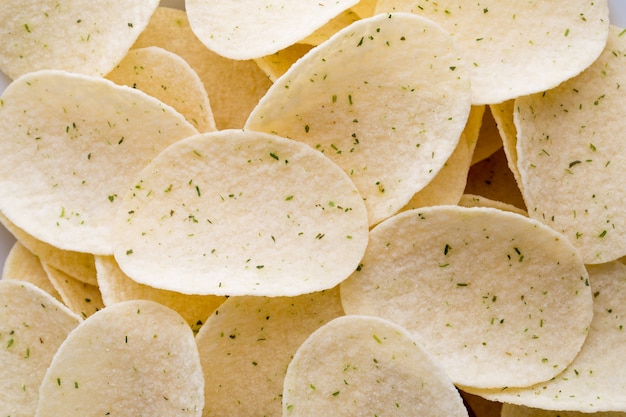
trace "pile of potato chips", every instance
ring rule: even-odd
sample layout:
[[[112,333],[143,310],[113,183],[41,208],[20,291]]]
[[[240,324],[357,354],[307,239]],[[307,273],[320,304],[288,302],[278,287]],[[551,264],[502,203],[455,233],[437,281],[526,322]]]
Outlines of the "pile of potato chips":
[[[185,9],[160,6],[158,1],[118,0],[109,2],[8,0],[0,10],[0,69],[12,79],[0,97],[0,222],[17,240],[4,264],[0,290],[0,415],[19,416],[460,416],[626,415],[626,373],[620,357],[626,348],[626,217],[625,147],[620,138],[626,128],[626,31],[610,24],[608,1],[339,0],[334,2],[186,0]]]

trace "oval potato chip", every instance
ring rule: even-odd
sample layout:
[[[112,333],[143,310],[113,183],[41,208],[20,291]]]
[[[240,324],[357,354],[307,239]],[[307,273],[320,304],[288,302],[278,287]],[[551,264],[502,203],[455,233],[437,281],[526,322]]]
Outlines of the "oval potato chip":
[[[103,76],[121,61],[137,38],[149,22],[150,17],[159,4],[159,0],[122,0],[94,1],[66,0],[62,2],[54,0],[3,0],[0,9],[0,36],[2,43],[0,50],[0,69],[13,79],[30,72],[46,69],[56,69],[96,76]]]
[[[42,265],[40,259],[31,252],[18,241],[16,241],[8,255],[3,266],[1,279],[6,280],[16,280],[29,282],[43,290],[59,301],[63,302],[60,296],[54,287]]]
[[[152,416],[193,416],[198,417],[202,415],[204,382],[197,349],[192,332],[181,316],[166,307],[151,301],[128,301],[105,308],[84,321],[70,333],[54,356],[41,385],[36,417],[64,416],[68,417],[101,416],[111,415],[132,417],[141,415]]]
[[[474,387],[495,388],[527,385],[549,379],[563,370],[574,359],[587,335],[592,316],[592,299],[587,272],[578,253],[565,237],[536,221],[520,215],[489,208],[467,208],[455,206],[436,206],[403,212],[378,225],[371,231],[369,244],[360,268],[341,284],[342,303],[346,314],[374,315],[396,322],[424,342],[424,346],[446,370],[455,384]]]
[[[450,32],[461,47],[472,77],[472,104],[493,104],[524,95],[540,92],[554,87],[584,70],[599,56],[607,40],[609,21],[609,11],[606,0],[554,0],[548,1],[490,0],[477,2],[473,0],[379,0],[375,12],[411,12],[433,20]]]
[[[336,416],[433,416],[463,417],[468,415],[458,392],[445,372],[406,330],[388,321],[376,317],[358,316],[343,316],[330,321],[312,334],[300,347],[288,367],[283,390],[283,417]]]
[[[398,211],[436,176],[455,149],[467,121],[470,109],[469,79],[451,36],[432,22],[411,14],[399,13],[388,15],[384,14],[361,20],[335,34],[331,39],[310,51],[275,82],[253,111],[246,123],[245,129],[272,133],[307,143],[334,161],[350,176],[365,199],[371,226]],[[392,62],[395,70],[389,70]]]
[[[34,417],[38,402],[40,385],[56,351],[71,331],[81,322],[80,318],[43,290],[28,282],[2,279],[0,283],[0,364],[0,414],[4,416],[21,417]]]
[[[34,237],[61,249],[98,254],[111,254],[111,222],[127,182],[151,159],[167,145],[198,132],[180,114],[170,107],[140,91],[100,78],[53,70],[45,70],[24,75],[9,85],[0,98],[0,152],[4,160],[0,167],[0,211],[15,225]]]
[[[185,4],[190,25],[194,33],[208,48],[225,57],[238,60],[253,59],[272,54],[305,38],[345,10],[356,4],[359,0],[336,0],[329,2],[323,2],[304,0],[242,0],[235,2],[228,0],[186,0]]]
[[[623,174],[626,167],[626,149],[619,139],[626,128],[626,119],[622,116],[626,110],[626,103],[621,85],[626,84],[626,37],[622,29],[612,26],[607,46],[598,60],[580,75],[544,93],[518,98],[515,102],[514,120],[517,131],[517,154],[523,194],[530,216],[566,235],[580,251],[586,264],[596,264],[612,261],[626,254],[626,212],[623,205],[626,200],[626,181]]]
[[[115,223],[114,256],[121,269],[135,281],[158,288],[190,294],[239,295],[296,295],[331,288],[350,275],[358,265],[367,244],[368,235],[367,214],[361,196],[346,174],[322,154],[299,142],[264,133],[236,130],[227,130],[194,136],[170,146],[152,161],[136,178],[120,207]]]

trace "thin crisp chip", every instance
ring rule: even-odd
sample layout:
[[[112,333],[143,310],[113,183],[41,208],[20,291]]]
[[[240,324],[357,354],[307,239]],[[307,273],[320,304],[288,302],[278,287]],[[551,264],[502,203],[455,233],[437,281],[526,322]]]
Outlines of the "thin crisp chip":
[[[2,94],[0,110],[0,152],[4,157],[0,167],[0,211],[15,225],[34,237],[61,249],[98,254],[112,254],[110,224],[127,183],[137,172],[163,148],[174,142],[197,132],[180,114],[170,107],[138,90],[117,85],[105,79],[52,70],[45,70],[28,74],[14,81]]]
[[[499,104],[490,105],[491,112],[497,126],[503,146],[503,150],[506,156],[508,166],[514,177],[520,190],[522,189],[521,178],[517,164],[518,158],[516,146],[517,140],[517,132],[514,121],[514,106],[515,100],[511,99]]]
[[[71,331],[80,323],[81,319],[46,292],[32,284],[15,280],[0,280],[0,364],[0,414],[4,416],[21,417],[34,417],[38,402],[40,385],[56,351]]]
[[[43,263],[42,266],[53,286],[59,294],[64,304],[75,313],[83,318],[86,318],[104,307],[104,304],[98,287],[78,280],[51,266]]]
[[[281,416],[283,381],[287,367],[297,350],[310,334],[329,321],[343,314],[338,287],[325,291],[293,297],[231,297],[209,318],[196,337],[205,377],[205,415],[242,416]]]
[[[283,393],[283,417],[335,416],[438,416],[461,417],[468,415],[458,392],[443,369],[405,329],[381,318],[362,316],[344,316],[333,320],[316,331],[300,346],[287,370]]]
[[[442,28],[427,20],[407,13],[384,14],[361,20],[339,32],[326,42],[310,51],[275,82],[253,111],[246,123],[246,129],[273,133],[307,143],[337,163],[353,179],[367,206],[370,225],[375,224],[400,210],[410,199],[436,176],[456,147],[467,120],[470,109],[469,79],[452,38]],[[404,70],[388,72],[389,61]]]
[[[522,215],[527,216],[526,212],[513,205],[499,201],[490,199],[479,195],[469,194],[464,194],[461,198],[458,203],[459,206],[468,207],[486,207],[493,208],[505,211],[508,211]]]
[[[593,264],[608,262],[626,254],[626,212],[623,207],[626,196],[626,178],[623,174],[626,166],[626,149],[619,139],[626,128],[626,103],[621,85],[626,84],[626,37],[622,29],[612,26],[607,46],[600,57],[580,75],[547,92],[516,99],[514,117],[517,130],[517,154],[524,198],[530,216],[566,235],[580,251],[586,263]]]
[[[160,304],[150,301],[128,301],[105,308],[84,321],[70,333],[55,355],[43,379],[39,393],[40,397],[36,417],[133,416],[184,416],[201,417],[204,403],[202,371],[192,331],[181,316]]]
[[[422,340],[425,347],[442,365],[456,384],[473,387],[496,388],[528,385],[549,379],[565,369],[579,351],[585,339],[592,316],[592,299],[587,272],[578,252],[565,237],[536,221],[520,215],[489,208],[467,208],[455,206],[437,206],[403,212],[378,225],[371,231],[369,244],[360,268],[341,285],[342,304],[347,314],[374,315],[394,321]]]
[[[63,2],[52,0],[4,0],[0,9],[0,38],[4,41],[0,50],[0,69],[10,77],[15,79],[27,73],[44,69],[57,69],[97,76],[102,76],[109,72],[126,54],[146,25],[159,4],[159,0],[110,0],[106,2],[94,1],[67,0]]]
[[[158,288],[190,294],[209,295],[296,295],[332,288],[352,273],[358,265],[367,244],[368,234],[367,214],[361,196],[346,174],[322,154],[302,143],[263,133],[238,130],[228,130],[193,136],[169,147],[158,156],[130,183],[115,220],[114,256],[122,270],[135,281]]]
[[[312,46],[298,43],[284,49],[273,54],[262,57],[254,60],[257,64],[267,75],[269,79],[273,82],[275,81],[287,71],[296,61],[309,52]]]
[[[502,147],[502,140],[495,120],[491,112],[490,106],[485,106],[485,109],[479,135],[472,159],[472,165],[488,157],[497,151]]]
[[[45,291],[56,299],[60,301],[62,300],[60,296],[51,282],[38,257],[31,252],[16,240],[5,261],[3,269],[1,279],[6,280],[16,280],[29,282]]]

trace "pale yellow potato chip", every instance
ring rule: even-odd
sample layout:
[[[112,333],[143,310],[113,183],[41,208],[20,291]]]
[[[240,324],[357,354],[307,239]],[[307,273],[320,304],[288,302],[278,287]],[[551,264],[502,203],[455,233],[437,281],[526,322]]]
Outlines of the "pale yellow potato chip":
[[[269,79],[273,82],[277,80],[281,76],[299,59],[307,53],[313,46],[297,43],[273,54],[262,57],[254,60],[257,64],[267,75]]]
[[[588,413],[572,411],[557,411],[545,410],[508,404],[503,404],[501,417],[591,417]],[[626,412],[599,412],[594,414],[590,415],[594,417],[626,417]]]
[[[307,143],[337,163],[353,179],[367,206],[370,225],[375,224],[400,210],[411,198],[434,178],[455,149],[467,120],[470,109],[469,81],[462,61],[450,35],[432,22],[411,14],[399,13],[389,15],[383,14],[359,21],[339,32],[326,42],[310,51],[275,82],[253,111],[246,123],[246,129],[273,133]]]
[[[252,59],[272,54],[293,44],[307,37],[345,10],[356,4],[359,0],[337,0],[330,2],[322,2],[302,0],[250,0],[234,2],[227,0],[186,0],[185,5],[190,25],[194,33],[208,48],[225,57],[239,60]]]
[[[0,215],[0,223],[10,231],[20,243],[42,261],[51,266],[62,271],[71,276],[90,285],[96,285],[96,273],[93,254],[63,250],[48,244],[33,237],[7,219],[1,212]]]
[[[580,251],[586,263],[595,264],[614,260],[626,254],[626,213],[622,207],[626,197],[626,181],[623,173],[626,166],[626,149],[618,139],[626,127],[626,120],[622,116],[626,108],[626,103],[621,85],[626,84],[626,37],[622,29],[612,26],[606,49],[594,64],[578,76],[547,92],[516,99],[514,117],[518,135],[517,145],[518,165],[522,182],[522,188],[529,215],[566,235]]]
[[[528,385],[550,379],[563,370],[574,359],[586,337],[592,314],[592,298],[587,273],[579,254],[567,239],[541,223],[517,214],[489,208],[467,208],[455,206],[438,206],[412,210],[398,214],[372,229],[368,247],[359,269],[341,284],[342,303],[346,314],[374,315],[394,321],[422,340],[425,347],[446,370],[455,384],[483,388],[497,388]]]
[[[227,130],[193,136],[169,147],[153,160],[131,183],[114,222],[114,256],[123,271],[135,281],[158,288],[190,294],[239,295],[297,295],[331,288],[350,275],[358,265],[367,244],[368,234],[367,213],[361,196],[346,174],[321,153],[302,143],[263,133],[238,130]]]
[[[522,210],[527,209],[524,200],[514,174],[510,169],[508,160],[504,151],[504,149],[500,149],[489,157],[471,166],[469,171],[465,193],[483,196],[496,201],[500,201],[515,206]]]
[[[522,215],[527,216],[526,212],[513,205],[499,201],[490,199],[482,196],[470,194],[464,194],[461,198],[458,203],[459,206],[468,207],[488,207],[497,209],[505,211],[508,211]]]
[[[329,321],[343,314],[338,287],[326,291],[293,297],[230,297],[209,319],[196,336],[196,340],[205,377],[205,406],[204,415],[243,416],[281,416],[283,383],[287,367],[297,350],[310,334]]]
[[[518,159],[516,146],[517,142],[517,132],[514,121],[514,106],[515,100],[511,99],[499,104],[494,104],[489,106],[497,126],[503,146],[503,150],[507,160],[508,166],[513,175],[519,189],[522,189],[521,179],[517,163]]]
[[[311,34],[299,41],[301,43],[316,46],[327,40],[338,31],[346,27],[360,19],[360,16],[350,9],[347,9],[342,12]]]
[[[485,106],[485,109],[481,126],[480,132],[472,158],[472,165],[483,160],[490,156],[501,148],[502,148],[502,140],[495,121],[489,106]]]
[[[70,333],[53,358],[41,384],[39,402],[35,416],[40,417],[64,416],[68,417],[105,416],[201,416],[203,405],[203,378],[199,358],[192,331],[181,316],[166,307],[151,301],[128,301],[105,308],[84,321]]]
[[[205,296],[197,295],[189,295],[162,290],[137,283],[123,273],[112,256],[99,256],[95,258],[99,288],[105,306],[109,306],[120,302],[132,300],[152,300],[170,308],[180,314],[196,333],[211,314],[225,301],[227,297],[209,295]]]
[[[253,60],[234,60],[222,57],[206,48],[192,32],[185,12],[181,10],[159,7],[153,15],[148,26],[136,41],[134,48],[153,46],[158,46],[175,53],[185,59],[198,74],[202,80],[209,97],[217,129],[241,128],[252,110],[272,83]]]
[[[0,37],[3,41],[3,46],[0,50],[0,69],[10,77],[14,79],[29,72],[45,69],[57,69],[97,76],[102,76],[109,72],[126,54],[133,43],[148,23],[150,17],[159,4],[159,0],[117,0],[104,2],[94,1],[67,0],[63,2],[52,0],[4,0],[0,9]]]
[[[62,301],[70,310],[84,318],[86,318],[104,307],[104,304],[98,287],[78,280],[55,268],[42,262],[43,268],[47,274],[50,281],[60,296]]]
[[[150,95],[171,106],[184,116],[188,122],[200,132],[215,131],[216,127],[211,108],[210,102],[201,79],[183,58],[173,53],[155,46],[130,50],[126,56],[111,72],[107,74],[106,78],[118,84],[136,88]]]
[[[0,152],[3,156],[3,162],[0,166],[0,211],[15,225],[34,237],[62,249],[97,254],[112,254],[110,223],[127,183],[145,164],[167,145],[198,132],[179,114],[170,107],[138,90],[117,85],[105,79],[53,70],[45,70],[24,75],[9,85],[0,98]]]
[[[373,16],[375,13],[375,11],[377,0],[361,0],[350,8],[362,18],[367,18]]]
[[[480,395],[491,400],[550,410],[566,410],[590,413],[595,413],[603,411],[626,412],[626,399],[623,394],[626,389],[626,374],[623,363],[623,347],[626,343],[625,327],[626,323],[626,266],[618,262],[612,262],[604,264],[588,266],[590,283],[593,294],[593,304],[594,315],[587,338],[580,352],[566,370],[549,381],[520,389],[507,388],[499,390],[470,390],[475,394]]]
[[[336,416],[442,416],[468,416],[460,395],[443,369],[405,329],[381,318],[362,316],[343,316],[333,320],[316,331],[301,345],[288,367],[283,390],[283,416],[302,417],[329,415]]]
[[[469,148],[471,153],[473,154],[476,148],[478,139],[482,125],[483,121],[483,117],[485,112],[486,106],[482,105],[472,105],[470,109],[470,113],[464,131]]]
[[[18,241],[16,241],[13,246],[6,259],[3,267],[1,279],[6,280],[18,280],[28,282],[36,286],[45,291],[56,299],[61,301],[61,297],[55,289],[41,263],[40,259],[31,252]]]
[[[412,12],[433,20],[449,31],[461,47],[471,75],[473,104],[491,104],[549,89],[578,74],[591,64],[600,54],[607,40],[609,21],[609,10],[606,0],[589,1],[585,0],[562,0],[521,2],[517,0],[490,0],[477,2],[472,0],[378,0],[375,12]]]
[[[21,417],[34,417],[39,397],[39,388],[53,356],[66,337],[79,323],[81,319],[43,290],[27,282],[2,279],[0,283],[0,364],[0,414],[4,416]]]

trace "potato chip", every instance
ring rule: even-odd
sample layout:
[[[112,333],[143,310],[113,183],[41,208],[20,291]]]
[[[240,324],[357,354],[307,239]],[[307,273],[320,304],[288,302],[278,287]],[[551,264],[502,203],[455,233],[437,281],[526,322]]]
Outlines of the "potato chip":
[[[2,93],[0,109],[0,150],[4,161],[0,166],[0,210],[9,220],[34,237],[61,249],[98,254],[112,254],[110,239],[110,221],[129,180],[133,176],[164,147],[197,131],[170,107],[138,90],[116,85],[108,80],[60,71],[46,70],[25,75],[14,82]]]
[[[281,76],[299,59],[312,49],[312,45],[299,44],[295,44],[273,54],[262,57],[254,60],[257,64],[267,75],[269,79],[273,82],[277,80]]]
[[[528,387],[516,389],[508,388],[496,390],[469,390],[475,394],[480,395],[488,399],[543,409],[578,411],[588,413],[604,411],[626,412],[626,400],[623,394],[626,389],[626,373],[622,364],[623,347],[626,343],[626,336],[624,330],[626,318],[626,266],[618,262],[612,262],[588,267],[594,304],[594,315],[587,338],[579,354],[565,371],[548,381]]]
[[[52,284],[38,257],[31,252],[20,243],[16,241],[5,261],[2,273],[1,279],[6,280],[18,280],[28,282],[38,287],[54,297],[56,299],[60,301],[62,300],[60,296]]]
[[[185,5],[190,25],[194,33],[208,48],[225,57],[240,60],[257,58],[275,53],[307,37],[345,10],[356,4],[359,0],[336,0],[332,2],[319,2],[287,0],[252,0],[233,2],[229,0],[186,0]]]
[[[457,205],[464,207],[482,207],[493,208],[505,211],[516,213],[522,215],[527,216],[526,212],[512,205],[495,200],[490,199],[482,196],[470,194],[464,194],[459,201]]]
[[[246,129],[273,133],[307,143],[333,160],[350,176],[365,199],[371,226],[398,211],[436,176],[454,150],[467,120],[470,107],[469,81],[457,50],[449,34],[433,23],[415,15],[399,13],[363,19],[334,35],[330,40],[310,51],[275,82],[253,111],[246,123]],[[388,72],[390,62],[402,70]]]
[[[592,297],[584,265],[577,251],[565,237],[536,221],[520,215],[489,208],[468,208],[453,206],[439,206],[403,212],[378,225],[371,231],[369,244],[360,268],[341,285],[342,304],[346,313],[374,315],[394,321],[422,340],[425,347],[446,370],[456,385],[488,388],[524,386],[549,379],[565,369],[579,351],[584,340],[592,317]]]
[[[211,296],[189,295],[162,290],[137,283],[123,273],[112,256],[97,256],[96,261],[96,266],[98,273],[98,283],[104,305],[109,306],[120,302],[132,300],[152,300],[172,309],[180,314],[196,333],[209,316],[225,301],[227,297]]]
[[[96,285],[96,273],[93,254],[62,250],[39,240],[31,236],[23,230],[19,228],[0,213],[0,224],[7,228],[17,239],[17,240],[42,261],[51,266],[62,271],[76,279],[91,285]]]
[[[351,7],[351,10],[355,12],[359,17],[364,18],[372,17],[375,13],[375,9],[377,0],[360,0],[359,2]]]
[[[109,72],[126,54],[135,40],[146,26],[152,14],[159,4],[159,0],[120,0],[104,2],[96,1],[87,2],[76,0],[60,2],[52,0],[4,0],[0,9],[0,36],[3,40],[3,46],[0,50],[0,69],[13,79],[30,72],[45,69],[57,69],[97,76],[102,76]]]
[[[573,411],[555,411],[536,409],[508,404],[503,404],[501,417],[590,417],[589,413],[585,413]],[[622,412],[600,412],[592,414],[593,417],[626,417],[626,413]]]
[[[151,301],[128,301],[105,308],[84,321],[70,333],[55,355],[41,385],[39,402],[36,417],[82,416],[201,416],[203,405],[203,377],[193,333],[182,317],[170,309]]]
[[[473,154],[472,161],[472,165],[483,160],[490,156],[501,148],[502,148],[502,140],[495,121],[491,111],[490,106],[486,106],[481,126],[480,134],[477,141],[476,147]]]
[[[622,117],[626,104],[621,86],[626,83],[626,38],[621,30],[613,25],[606,48],[598,60],[580,75],[547,92],[517,99],[515,103],[515,124],[518,132],[517,149],[523,194],[530,216],[539,220],[567,236],[580,251],[586,264],[596,264],[614,260],[626,254],[626,213],[622,207],[626,197],[626,183],[623,174],[626,163],[626,151],[619,138],[626,127],[626,120]]]
[[[338,287],[326,291],[293,297],[230,297],[209,319],[197,335],[196,340],[205,376],[205,415],[242,416],[281,416],[283,381],[287,367],[297,350],[310,334],[329,321],[343,314]]]
[[[67,306],[75,313],[79,315],[83,318],[86,318],[104,307],[104,305],[98,286],[87,284],[68,275],[47,264],[43,263],[42,266],[47,274],[49,279],[53,286],[59,294],[63,303]]]
[[[234,60],[225,58],[207,49],[197,38],[191,30],[187,16],[184,11],[169,8],[159,7],[152,17],[148,26],[140,36],[135,44],[134,48],[153,46],[158,46],[170,51],[184,58],[199,75],[209,96],[214,117],[217,128],[221,130],[229,128],[242,128],[249,114],[271,84],[264,72],[251,60]]]
[[[200,132],[212,131],[216,130],[209,100],[202,81],[185,60],[173,53],[158,47],[148,47],[131,50],[126,57],[105,77],[118,84],[136,88],[150,95],[171,106],[181,114]]]
[[[333,18],[324,25],[311,34],[299,41],[301,43],[316,46],[329,39],[333,35],[340,30],[360,19],[360,18],[355,12],[350,9],[347,9]]]
[[[411,336],[405,329],[381,318],[362,316],[344,316],[336,319],[323,326],[310,336],[297,351],[287,370],[283,394],[283,416],[320,416],[324,415],[345,416],[468,416],[461,397],[444,371]]]
[[[517,163],[518,159],[516,146],[517,140],[517,132],[514,121],[514,106],[515,100],[509,100],[499,104],[490,105],[491,112],[497,126],[503,146],[503,150],[507,160],[508,166],[514,177],[520,190],[522,189],[521,177]]]
[[[114,255],[122,270],[135,281],[158,288],[189,294],[240,295],[296,295],[331,288],[350,275],[358,265],[367,244],[368,234],[367,214],[361,196],[346,174],[322,154],[301,143],[269,134],[236,130],[227,130],[194,136],[170,146],[152,161],[136,178],[121,205],[115,223]]]
[[[581,0],[538,1],[522,2],[515,0],[480,1],[462,0],[379,0],[375,12],[412,12],[433,20],[449,31],[462,48],[472,79],[472,104],[493,104],[520,96],[547,90],[576,75],[590,65],[600,54],[607,40],[609,20],[609,12],[606,0],[593,1]]]
[[[43,290],[27,282],[2,279],[0,283],[0,364],[0,414],[4,416],[21,417],[30,417],[34,416],[38,401],[39,387],[53,356],[70,331],[78,325],[81,319]]]

